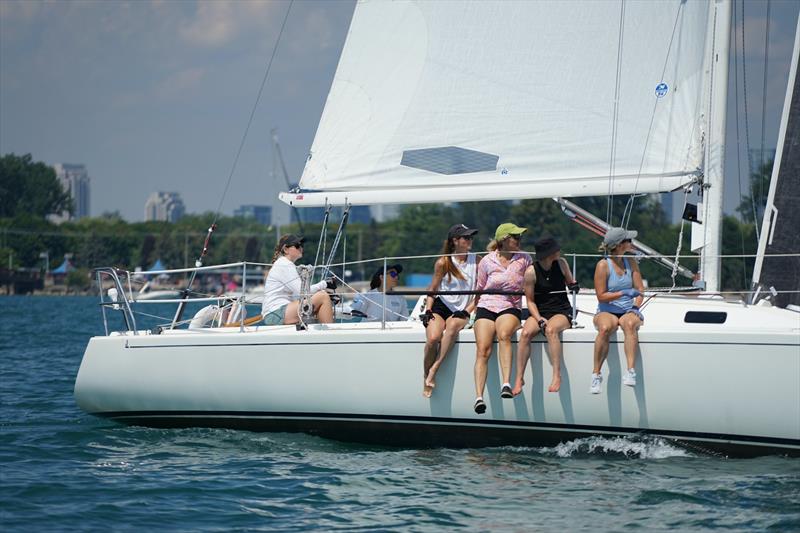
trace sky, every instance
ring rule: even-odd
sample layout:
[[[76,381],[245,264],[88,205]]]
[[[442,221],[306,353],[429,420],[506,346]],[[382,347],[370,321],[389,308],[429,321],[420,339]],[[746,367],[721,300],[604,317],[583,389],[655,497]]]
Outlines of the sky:
[[[32,154],[35,161],[85,164],[91,178],[91,215],[118,210],[129,221],[143,220],[146,197],[156,190],[180,192],[189,213],[217,210],[289,2],[279,0],[194,0],[80,1],[0,0],[0,154]],[[270,130],[276,127],[288,173],[296,181],[300,176],[329,90],[355,4],[351,0],[294,1],[267,82],[221,210],[226,215],[242,204],[274,205],[277,192],[287,189],[280,174],[274,179]],[[746,53],[743,64],[747,72],[748,118],[751,149],[760,147],[762,114],[766,148],[775,147],[800,1],[771,0],[766,109],[762,110],[767,0],[744,1]],[[736,151],[733,76],[731,68],[726,173],[735,180]],[[726,212],[737,206],[739,193],[735,185],[726,189]],[[742,89],[740,84],[740,129],[744,125]],[[286,223],[287,211],[281,210],[279,223]]]

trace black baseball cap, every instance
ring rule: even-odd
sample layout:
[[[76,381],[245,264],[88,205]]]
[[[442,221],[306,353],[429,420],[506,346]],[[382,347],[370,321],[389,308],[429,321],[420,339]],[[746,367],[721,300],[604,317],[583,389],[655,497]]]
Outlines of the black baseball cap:
[[[304,237],[292,234],[284,234],[280,239],[280,247],[282,248],[285,246],[304,245],[305,239]]]
[[[543,259],[562,249],[557,241],[557,240],[551,237],[546,237],[537,240],[534,244],[537,259]]]
[[[371,290],[381,286],[380,277],[383,276],[384,270],[383,265],[376,270],[371,279],[370,286]],[[386,265],[386,271],[387,273],[392,270],[396,271],[398,274],[402,273],[403,269],[402,265],[398,264],[392,265]]]
[[[475,235],[479,230],[470,228],[463,224],[456,224],[451,226],[448,232],[448,239],[460,237],[471,236]]]

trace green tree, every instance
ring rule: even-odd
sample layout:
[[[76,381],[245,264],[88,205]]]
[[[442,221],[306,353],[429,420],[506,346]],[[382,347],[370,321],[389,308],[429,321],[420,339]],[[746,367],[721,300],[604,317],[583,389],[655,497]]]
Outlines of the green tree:
[[[758,169],[751,174],[749,178],[749,188],[744,193],[737,210],[743,221],[759,224],[763,217],[768,192],[770,184],[774,160],[771,160],[766,162]]]
[[[33,162],[31,154],[20,155],[8,154],[0,158],[0,217],[12,217],[22,214],[43,218],[49,214],[72,210],[71,200],[68,193],[64,191],[57,179],[54,169],[41,162]]]

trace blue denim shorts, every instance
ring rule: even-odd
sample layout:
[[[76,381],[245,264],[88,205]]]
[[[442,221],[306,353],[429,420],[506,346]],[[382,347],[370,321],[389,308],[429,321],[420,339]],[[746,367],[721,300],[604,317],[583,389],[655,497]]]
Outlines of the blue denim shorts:
[[[280,325],[284,324],[285,312],[288,304],[287,304],[266,314],[263,319],[266,325]]]

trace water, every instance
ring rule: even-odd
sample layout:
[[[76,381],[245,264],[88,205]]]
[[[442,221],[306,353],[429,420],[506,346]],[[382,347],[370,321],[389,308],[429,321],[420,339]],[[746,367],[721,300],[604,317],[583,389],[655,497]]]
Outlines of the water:
[[[450,527],[471,530],[679,530],[800,531],[800,460],[778,457],[738,460],[698,455],[658,440],[587,438],[550,448],[400,450],[344,444],[308,436],[205,429],[164,430],[122,426],[84,414],[75,406],[72,394],[74,380],[88,337],[102,332],[102,322],[95,298],[0,297],[0,400],[2,407],[0,434],[0,523],[5,531],[94,530],[391,530],[432,531]],[[171,317],[172,306],[159,312]]]

